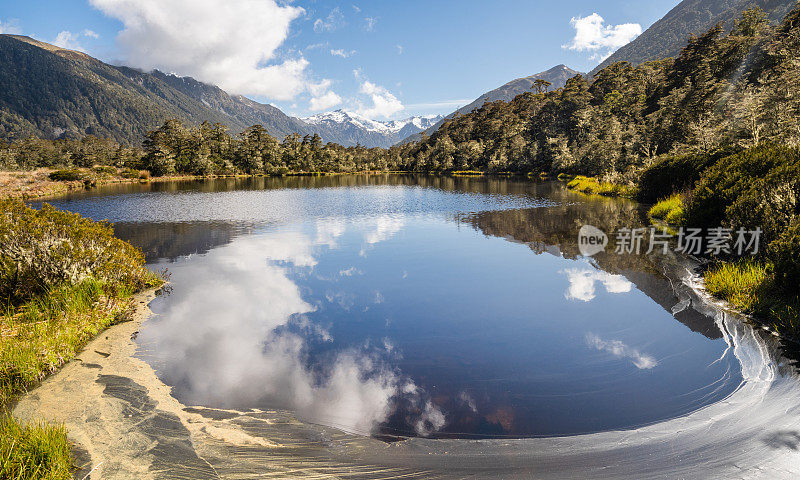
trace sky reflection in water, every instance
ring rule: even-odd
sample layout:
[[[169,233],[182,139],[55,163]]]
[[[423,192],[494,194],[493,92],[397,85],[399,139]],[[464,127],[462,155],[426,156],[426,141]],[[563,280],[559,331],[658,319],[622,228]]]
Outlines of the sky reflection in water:
[[[236,408],[282,408],[295,410],[302,419],[360,433],[477,437],[557,435],[633,427],[684,414],[725,397],[739,385],[742,373],[731,355],[717,361],[726,347],[712,321],[688,309],[673,317],[670,310],[677,302],[655,258],[602,254],[592,261],[578,256],[574,238],[583,222],[610,229],[604,222],[639,222],[636,207],[626,202],[587,202],[553,184],[531,187],[508,180],[506,185],[423,189],[407,185],[358,188],[251,190],[246,194],[282,198],[275,210],[257,215],[272,219],[243,225],[240,220],[225,222],[219,206],[234,200],[218,191],[190,192],[192,209],[180,209],[164,193],[70,199],[72,209],[101,209],[105,198],[121,212],[132,210],[127,200],[152,213],[168,205],[166,222],[139,215],[118,226],[118,232],[143,248],[172,272],[173,292],[152,304],[157,316],[143,326],[139,339],[143,357],[153,364],[178,398],[189,404]],[[301,212],[281,216],[276,211]],[[377,206],[376,198],[390,199]]]

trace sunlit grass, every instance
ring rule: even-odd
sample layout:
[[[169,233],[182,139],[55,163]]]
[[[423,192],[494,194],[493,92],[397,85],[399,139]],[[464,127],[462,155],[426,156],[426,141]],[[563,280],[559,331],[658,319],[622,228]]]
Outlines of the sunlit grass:
[[[58,287],[18,308],[10,309],[0,319],[0,333],[2,340],[0,344],[0,403],[6,403],[15,395],[26,391],[74,357],[86,343],[104,329],[124,318],[131,307],[129,292],[119,291],[110,292],[107,286],[93,280],[87,280],[77,285]]]
[[[755,260],[743,260],[735,263],[720,262],[709,269],[705,275],[705,285],[708,292],[717,297],[726,301],[736,308],[746,313],[754,315],[760,321],[770,326],[777,332],[800,338],[800,297],[780,290],[775,284],[770,264]]]
[[[595,178],[578,175],[567,184],[567,188],[586,194],[593,194],[612,197],[631,197],[635,195],[636,191],[634,187],[609,182],[601,181]]]
[[[669,197],[660,201],[649,210],[648,214],[650,218],[663,220],[670,224],[677,225],[682,225],[685,221],[685,207],[684,202],[680,194],[674,194]]]
[[[73,467],[72,457],[65,427],[49,425],[42,422],[36,422],[28,424],[22,424],[9,415],[2,415],[0,419],[0,479],[7,480],[70,480]]]

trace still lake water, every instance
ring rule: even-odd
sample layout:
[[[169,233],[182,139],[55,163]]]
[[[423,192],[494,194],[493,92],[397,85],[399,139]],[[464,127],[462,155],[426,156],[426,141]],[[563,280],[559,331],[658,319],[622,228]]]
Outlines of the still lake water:
[[[57,199],[54,206],[115,222],[118,235],[144,250],[153,269],[169,268],[172,292],[153,301],[154,317],[144,324],[138,338],[141,353],[184,404],[237,409],[284,409],[294,411],[300,419],[363,434],[471,438],[569,435],[637,427],[680,416],[724,399],[742,384],[742,372],[714,320],[689,307],[673,289],[680,258],[655,255],[618,255],[611,251],[586,259],[577,252],[577,231],[587,223],[607,232],[644,225],[642,207],[630,201],[592,198],[569,192],[559,183],[508,179],[450,178],[396,175],[232,180],[118,186]]]

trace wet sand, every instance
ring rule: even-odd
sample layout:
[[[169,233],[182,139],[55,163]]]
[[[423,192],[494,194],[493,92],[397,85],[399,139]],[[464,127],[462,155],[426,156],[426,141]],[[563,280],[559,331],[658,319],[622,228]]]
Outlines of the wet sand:
[[[608,432],[572,437],[507,440],[433,440],[418,438],[388,443],[298,421],[290,412],[255,410],[245,412],[186,406],[176,401],[148,364],[136,357],[135,333],[150,314],[147,304],[155,295],[151,292],[137,297],[137,312],[133,321],[112,327],[90,343],[80,355],[20,401],[13,414],[20,419],[41,419],[64,423],[75,446],[81,468],[74,478],[122,479],[391,478],[492,478],[515,479],[546,478],[717,479],[791,479],[800,475],[800,399],[796,375],[778,359],[768,341],[725,310],[695,296],[690,301],[714,316],[729,345],[729,353],[741,362],[745,383],[729,397],[692,414],[634,430]],[[682,295],[692,295],[691,289],[684,289]]]

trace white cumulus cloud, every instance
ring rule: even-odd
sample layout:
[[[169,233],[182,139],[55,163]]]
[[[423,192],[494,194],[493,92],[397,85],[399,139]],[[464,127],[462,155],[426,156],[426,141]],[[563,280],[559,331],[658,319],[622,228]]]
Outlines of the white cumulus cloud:
[[[334,106],[339,105],[342,101],[341,97],[331,90],[329,90],[332,83],[328,78],[321,81],[322,82],[309,84],[308,90],[312,97],[309,102],[309,109],[312,111],[320,111],[328,109]]]
[[[302,8],[280,4],[273,0],[230,0],[223,2],[212,0],[173,0],[166,2],[159,0],[90,0],[91,4],[107,15],[121,21],[124,27],[117,38],[129,64],[148,70],[156,69],[194,77],[206,82],[213,83],[232,93],[262,95],[275,100],[290,100],[307,88],[306,73],[308,61],[301,57],[278,60],[276,51],[287,38],[292,21],[305,13]]]
[[[328,91],[321,95],[316,97],[312,97],[309,102],[309,110],[314,111],[321,111],[329,109],[342,103],[342,99],[339,95],[332,91]]]
[[[397,112],[401,111],[405,108],[400,100],[393,94],[384,87],[365,80],[361,84],[359,92],[369,98],[372,104],[367,106],[361,105],[357,112],[358,113],[369,118],[381,117],[388,118]]]
[[[616,25],[605,25],[605,19],[596,12],[586,17],[572,17],[570,23],[575,30],[575,35],[572,41],[562,47],[570,50],[595,52],[593,59],[606,58],[619,48],[627,44],[642,33],[641,24],[631,23]]]

